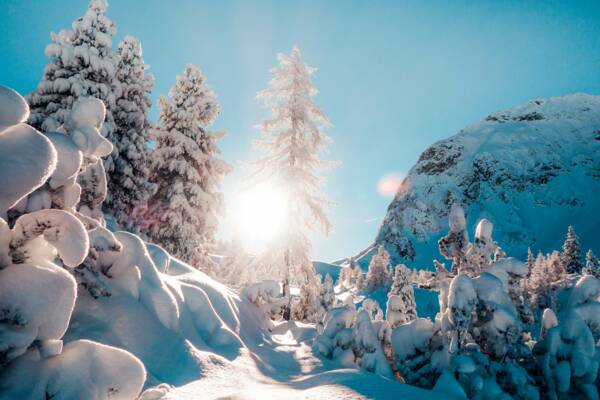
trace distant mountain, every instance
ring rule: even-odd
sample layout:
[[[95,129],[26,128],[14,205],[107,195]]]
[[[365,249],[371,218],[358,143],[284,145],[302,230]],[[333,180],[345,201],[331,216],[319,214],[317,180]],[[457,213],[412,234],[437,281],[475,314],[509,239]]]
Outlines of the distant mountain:
[[[536,100],[488,116],[481,122],[465,128],[450,138],[437,142],[422,153],[417,163],[413,166],[388,209],[374,243],[359,255],[361,264],[367,264],[375,245],[384,244],[394,261],[425,267],[431,264],[431,258],[442,258],[437,251],[437,239],[448,231],[448,213],[452,203],[457,202],[465,209],[471,239],[475,225],[479,219],[486,218],[494,222],[494,237],[508,253],[517,257],[525,257],[528,245],[534,252],[556,250],[562,243],[568,225],[573,224],[582,241],[582,252],[591,247],[597,255],[600,250],[600,97],[584,94],[573,94],[560,97]]]

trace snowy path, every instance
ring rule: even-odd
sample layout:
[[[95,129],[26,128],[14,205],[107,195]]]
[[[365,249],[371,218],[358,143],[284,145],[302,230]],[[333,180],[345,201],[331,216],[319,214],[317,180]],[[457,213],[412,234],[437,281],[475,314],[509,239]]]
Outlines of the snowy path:
[[[315,333],[313,326],[293,323],[285,323],[279,325],[273,330],[272,343],[246,351],[232,363],[214,365],[207,370],[203,378],[176,389],[168,394],[167,399],[195,400],[200,399],[369,399],[416,399],[423,400],[441,398],[438,394],[390,381],[370,373],[365,373],[352,369],[337,369],[333,363],[325,362],[314,356],[308,343]]]

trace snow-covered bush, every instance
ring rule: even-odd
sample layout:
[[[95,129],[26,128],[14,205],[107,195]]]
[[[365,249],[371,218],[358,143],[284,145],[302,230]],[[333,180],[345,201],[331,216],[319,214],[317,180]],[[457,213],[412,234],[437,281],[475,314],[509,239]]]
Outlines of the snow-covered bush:
[[[251,284],[242,290],[242,295],[244,296],[258,307],[264,314],[267,318],[276,318],[281,315],[282,307],[288,302],[288,298],[282,297],[281,285],[276,281],[272,280],[265,280],[263,281]]]
[[[352,328],[356,315],[356,311],[354,307],[339,307],[333,308],[326,312],[318,328],[320,333],[315,339],[313,346],[315,353],[330,358],[335,359],[343,365],[349,367],[355,367],[355,357],[352,348]]]
[[[377,333],[374,328],[368,311],[363,309],[358,312],[352,331],[352,346],[357,364],[361,369],[387,377],[392,377],[392,371],[381,346]]]
[[[431,388],[438,377],[444,364],[444,358],[448,357],[444,349],[444,341],[439,329],[439,325],[426,318],[418,318],[406,324],[399,325],[391,332],[391,340],[393,355],[393,361],[400,375],[406,383],[426,388]]]
[[[534,354],[539,370],[538,383],[547,398],[553,399],[566,398],[598,399],[598,390],[594,383],[598,377],[598,361],[596,355],[596,347],[593,335],[586,323],[575,310],[571,309],[562,313],[559,324],[548,329],[544,338],[537,343],[534,349]]]

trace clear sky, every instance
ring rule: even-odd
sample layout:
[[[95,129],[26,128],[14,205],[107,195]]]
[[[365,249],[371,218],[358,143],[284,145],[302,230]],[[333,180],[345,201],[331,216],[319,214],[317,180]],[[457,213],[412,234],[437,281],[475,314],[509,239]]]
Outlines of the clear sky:
[[[326,193],[338,204],[330,212],[336,230],[327,240],[315,235],[314,250],[316,259],[333,259],[357,253],[372,241],[391,198],[378,193],[378,183],[383,176],[404,174],[427,146],[484,117],[489,113],[536,98],[575,92],[600,93],[600,1],[361,1],[339,0],[315,1],[216,1],[114,0],[109,3],[109,14],[119,29],[113,46],[127,33],[141,39],[145,58],[157,80],[152,100],[165,93],[188,61],[201,67],[219,97],[223,111],[213,127],[228,132],[221,144],[223,156],[236,170],[224,181],[225,196],[230,199],[241,176],[240,164],[252,157],[251,141],[259,136],[255,125],[268,114],[255,100],[256,92],[265,88],[278,52],[288,52],[297,44],[307,64],[319,68],[313,80],[320,92],[314,100],[335,124],[328,132],[334,141],[328,158],[343,162],[328,175]],[[51,32],[70,27],[71,22],[86,11],[86,0],[0,0],[0,83],[26,94],[36,87],[47,60],[43,53]],[[157,114],[154,108],[150,114],[154,120]]]

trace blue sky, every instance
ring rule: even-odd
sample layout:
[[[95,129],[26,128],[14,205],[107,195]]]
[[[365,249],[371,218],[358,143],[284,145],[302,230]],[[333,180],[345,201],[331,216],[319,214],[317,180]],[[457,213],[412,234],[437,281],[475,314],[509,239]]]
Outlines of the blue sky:
[[[484,117],[488,113],[536,98],[575,92],[600,93],[600,3],[596,1],[476,1],[361,1],[339,0],[315,1],[216,1],[112,0],[108,13],[118,27],[115,43],[128,33],[141,39],[145,58],[157,80],[152,99],[166,93],[187,62],[199,65],[218,94],[223,111],[213,127],[228,132],[221,145],[223,156],[236,170],[225,181],[224,192],[230,198],[240,177],[240,163],[253,157],[251,141],[259,136],[254,126],[268,114],[255,100],[256,92],[265,88],[278,52],[289,52],[293,45],[298,45],[307,64],[319,68],[313,80],[320,92],[315,100],[335,125],[328,132],[334,141],[328,158],[343,162],[328,174],[326,192],[337,204],[330,213],[337,230],[328,238],[313,237],[315,258],[332,259],[358,252],[372,241],[390,199],[377,192],[377,183],[384,175],[405,173],[427,146]],[[0,8],[0,83],[27,94],[37,85],[47,60],[43,53],[51,32],[70,27],[72,21],[84,13],[88,2],[80,0],[2,0]]]

